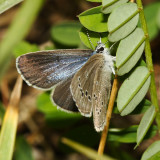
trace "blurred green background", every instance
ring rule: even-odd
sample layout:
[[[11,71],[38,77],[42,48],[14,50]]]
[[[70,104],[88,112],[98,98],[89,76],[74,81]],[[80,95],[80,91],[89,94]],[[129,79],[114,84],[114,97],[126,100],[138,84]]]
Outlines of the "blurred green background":
[[[12,92],[13,86],[18,75],[15,65],[15,59],[16,57],[25,53],[41,50],[47,50],[65,48],[86,48],[79,38],[79,32],[82,26],[76,16],[88,9],[99,5],[101,3],[93,3],[83,0],[50,0],[46,1],[40,0],[27,0],[20,3],[0,14],[0,79],[1,83],[0,98],[0,126],[1,126],[4,114],[9,101],[10,93]],[[88,158],[65,145],[60,141],[62,137],[66,137],[77,142],[93,149],[97,150],[100,138],[100,133],[95,132],[93,125],[92,118],[87,118],[83,117],[79,114],[68,114],[59,110],[50,102],[50,92],[43,92],[27,86],[25,82],[24,82],[19,111],[19,119],[16,143],[13,160],[63,160],[87,160]],[[146,140],[135,150],[133,150],[136,140],[136,136],[137,126],[141,120],[141,115],[131,115],[123,117],[118,116],[116,106],[111,121],[111,129],[108,135],[106,155],[122,160],[133,160],[140,159],[142,154],[150,144],[158,138],[156,135],[156,126],[152,126],[149,132],[146,136],[150,140]],[[155,0],[143,0],[145,14],[148,26],[153,56],[157,88],[159,100],[160,100],[159,80],[160,76],[160,6],[160,2]],[[3,10],[2,3],[4,2],[0,0],[0,11]],[[144,101],[145,106],[149,106],[148,102]],[[24,5],[21,3],[27,3]],[[122,130],[118,128],[123,128]]]

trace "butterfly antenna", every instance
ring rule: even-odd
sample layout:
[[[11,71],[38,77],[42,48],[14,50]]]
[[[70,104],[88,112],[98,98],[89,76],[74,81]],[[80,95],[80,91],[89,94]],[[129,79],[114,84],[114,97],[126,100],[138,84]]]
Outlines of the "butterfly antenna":
[[[115,42],[115,43],[111,45],[110,50],[114,47],[113,46],[118,42]]]
[[[99,32],[100,39],[100,43],[102,43],[101,38],[101,34]]]
[[[109,41],[109,40],[105,43],[106,45]]]
[[[94,50],[95,48],[95,47],[92,42],[89,35],[88,30],[86,28],[87,33],[86,31],[88,38],[88,39],[93,48]]]

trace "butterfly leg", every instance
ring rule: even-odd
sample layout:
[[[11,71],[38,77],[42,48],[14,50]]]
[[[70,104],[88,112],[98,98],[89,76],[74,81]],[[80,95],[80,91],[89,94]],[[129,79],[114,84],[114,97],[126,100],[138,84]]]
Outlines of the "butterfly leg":
[[[116,61],[116,56],[112,56],[112,61]]]
[[[115,71],[113,61],[116,61],[116,56],[111,56],[111,61],[108,65],[114,75],[115,75]]]
[[[115,76],[115,71],[114,66],[111,65],[110,67],[112,71],[112,72]],[[116,56],[111,56],[113,62],[114,61],[115,63],[116,59]]]
[[[113,66],[110,66],[111,69],[113,74],[115,75],[115,70]]]

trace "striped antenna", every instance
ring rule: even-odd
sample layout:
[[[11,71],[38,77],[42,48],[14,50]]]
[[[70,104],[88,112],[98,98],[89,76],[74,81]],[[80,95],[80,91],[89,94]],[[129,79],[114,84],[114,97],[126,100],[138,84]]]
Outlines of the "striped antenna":
[[[88,39],[93,48],[94,50],[95,48],[95,47],[92,42],[89,35],[88,30],[86,27],[86,31],[88,38]]]
[[[101,34],[99,32],[100,40],[99,42],[102,43],[101,38]]]
[[[109,40],[105,43],[106,45],[109,41]]]
[[[114,43],[113,43],[110,48],[110,51],[113,47],[118,41]]]

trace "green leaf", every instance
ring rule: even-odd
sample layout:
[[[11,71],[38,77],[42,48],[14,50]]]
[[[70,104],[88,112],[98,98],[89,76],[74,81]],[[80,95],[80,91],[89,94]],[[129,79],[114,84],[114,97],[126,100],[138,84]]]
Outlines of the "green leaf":
[[[138,66],[143,66],[147,67],[147,65],[145,61],[141,58],[139,62],[138,61]]]
[[[78,33],[78,32],[82,26],[79,22],[66,22],[64,23],[63,23],[56,25],[51,28],[51,35],[54,41],[63,45],[70,46],[78,46],[80,43],[80,39]]]
[[[136,147],[139,146],[139,145],[142,141],[143,139],[150,127],[151,126],[156,114],[155,107],[153,106],[151,106],[145,113],[143,117],[144,118],[142,118],[137,131],[137,141],[136,139],[137,144]]]
[[[150,107],[152,103],[150,103],[152,102],[147,99],[143,99],[145,100],[141,100],[143,101],[139,103],[141,104],[138,104],[138,105],[134,111],[130,113],[132,115],[141,114],[146,112]],[[117,104],[116,102],[113,109],[113,113],[118,114],[119,114],[118,107],[117,109]]]
[[[107,26],[108,15],[104,15],[101,11],[102,6],[97,6],[99,7],[95,7],[88,10],[84,12],[79,15],[79,19],[82,25],[86,28],[92,31],[97,32],[104,32],[108,31]]]
[[[136,107],[142,100],[147,92],[150,85],[150,73],[146,67],[142,66],[138,67],[137,67],[129,77],[129,78],[126,79],[121,86],[118,93],[117,102],[118,109],[121,113],[122,116],[126,115],[132,112]]]
[[[13,55],[14,53],[15,57],[17,57],[30,52],[35,52],[39,50],[39,47],[35,44],[31,44],[25,41],[22,41],[16,45],[13,50]]]
[[[105,14],[111,13],[114,9],[123,4],[129,1],[127,0],[102,0],[102,12]]]
[[[96,32],[89,31],[89,30],[87,31],[84,27],[82,27],[79,33],[80,38],[84,45],[91,49],[95,50],[96,45],[97,47],[97,43],[98,41],[99,43],[100,39],[101,36],[101,40],[103,43],[106,43],[106,46],[106,47],[110,47],[107,45],[110,44],[105,42],[107,42],[109,40],[107,39],[108,33],[105,32],[100,34]],[[87,33],[88,31],[89,36],[90,37],[88,39]],[[92,41],[92,44],[94,45],[94,49],[93,46],[91,44]],[[91,42],[90,43],[89,39],[90,38]]]
[[[138,125],[135,125],[131,126],[127,128],[110,128],[109,130],[108,139],[106,140],[111,141],[123,143],[135,143],[136,141],[137,131]],[[151,138],[156,135],[157,131],[157,126],[153,125],[152,128],[151,126],[145,137],[145,139],[147,139]]]
[[[130,76],[135,69],[140,66],[144,66],[147,67],[146,63],[141,57],[137,64],[133,67],[131,71],[121,76],[119,76],[119,79],[121,83]],[[118,48],[118,47],[117,46],[117,48]]]
[[[102,2],[102,0],[88,0],[86,1],[93,2]]]
[[[111,42],[114,42],[119,41],[119,40],[124,38],[132,32],[136,27],[138,22],[139,16],[138,11],[139,13],[139,11],[136,4],[134,3],[126,3],[113,10],[113,11],[110,15],[108,19],[108,27],[109,35],[108,37]]]
[[[46,93],[44,93],[39,96],[38,96],[37,100],[37,104],[38,110],[44,113],[45,115],[46,120],[48,124],[49,125],[54,128],[60,128],[67,127],[76,123],[81,117],[81,115],[77,113],[67,113],[63,111],[62,111],[55,106],[54,107],[50,100],[50,95]]]
[[[142,100],[142,101],[131,114],[133,115],[136,114],[141,114],[146,112],[150,107],[152,103],[150,103],[152,102],[146,99]]]
[[[159,8],[157,16],[157,24],[160,30],[160,8]]]
[[[146,134],[144,138],[144,140],[147,139],[149,139],[153,137],[157,134],[158,128],[156,125],[151,125],[151,126]]]
[[[157,153],[150,158],[149,160],[159,160],[160,158],[160,152]]]
[[[148,30],[149,34],[150,40],[152,40],[157,36],[159,32],[157,24],[157,20],[158,10],[160,7],[160,2],[156,2],[154,3],[153,3],[145,7],[144,8],[144,12],[147,23]]]
[[[27,142],[24,137],[18,137],[16,141],[14,156],[14,159],[17,160],[33,160],[32,151],[31,147]]]
[[[4,12],[15,5],[21,2],[22,1],[24,0],[0,0],[0,14]]]
[[[118,69],[117,72],[118,75],[124,75],[124,74],[129,72],[136,64],[140,58],[144,50],[145,42],[145,38],[143,30],[140,28],[135,28],[137,29],[128,36],[125,39],[121,40],[116,53],[116,65]]]
[[[143,154],[141,160],[156,160],[160,159],[160,141],[155,141],[157,142],[152,143]]]
[[[0,118],[2,122],[5,112],[5,109],[2,103],[0,101]]]
[[[71,147],[81,153],[88,157],[89,159],[93,159],[108,160],[115,160],[115,159],[105,155],[98,155],[96,150],[95,152],[93,149],[92,149],[78,143],[74,141],[70,140],[66,138],[62,138],[62,142],[67,145]]]
[[[109,131],[108,138],[107,140],[110,141],[114,141],[122,143],[135,143],[136,141],[136,131],[128,132],[124,130],[126,129],[122,130],[121,132],[117,133],[110,133]]]

